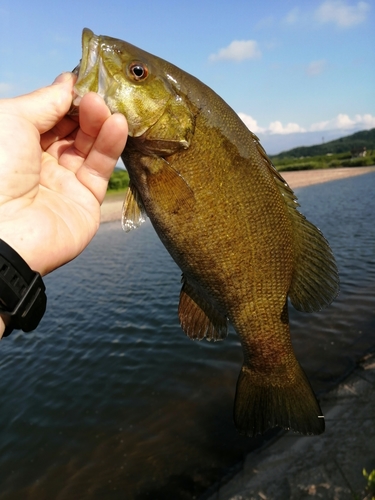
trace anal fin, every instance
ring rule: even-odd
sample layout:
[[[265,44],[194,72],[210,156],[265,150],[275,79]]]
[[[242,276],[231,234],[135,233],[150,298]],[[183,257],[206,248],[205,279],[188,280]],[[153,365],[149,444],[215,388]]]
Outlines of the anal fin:
[[[227,335],[228,320],[224,314],[218,311],[216,307],[208,302],[190,283],[183,278],[183,284],[180,296],[178,312],[181,328],[188,337],[194,340],[201,340],[204,338],[215,341],[224,339]]]

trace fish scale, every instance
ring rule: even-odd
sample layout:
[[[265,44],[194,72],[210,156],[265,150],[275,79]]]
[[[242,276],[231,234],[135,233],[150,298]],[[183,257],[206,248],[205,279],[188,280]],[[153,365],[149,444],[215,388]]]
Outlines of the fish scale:
[[[311,386],[296,358],[291,343],[288,313],[288,296],[299,310],[314,311],[330,303],[338,293],[338,272],[330,247],[320,231],[299,212],[296,197],[272,164],[256,136],[250,132],[234,111],[213,91],[194,77],[173,65],[126,42],[106,36],[97,36],[85,28],[82,39],[83,54],[75,89],[78,99],[90,91],[100,91],[111,111],[124,113],[129,125],[129,138],[122,156],[130,178],[130,187],[124,204],[123,225],[126,229],[137,227],[147,214],[161,240],[183,273],[182,287],[178,312],[182,329],[192,339],[222,340],[225,336],[229,319],[239,336],[244,354],[244,362],[238,379],[234,407],[234,420],[239,432],[254,436],[276,426],[306,434],[318,434],[324,431],[324,418]]]

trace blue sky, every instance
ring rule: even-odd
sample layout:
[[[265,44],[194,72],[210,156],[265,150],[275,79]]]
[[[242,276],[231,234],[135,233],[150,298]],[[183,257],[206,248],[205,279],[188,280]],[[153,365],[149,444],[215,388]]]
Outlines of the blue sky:
[[[0,0],[0,97],[9,97],[30,91],[51,82],[60,72],[73,69],[81,57],[81,30],[87,26],[95,32],[123,39],[168,60],[202,80],[223,97],[261,139],[270,155],[300,144],[310,144],[375,127],[375,0],[283,0],[242,0],[219,1],[209,0],[145,0],[141,2],[124,0],[82,2],[67,0],[63,2]]]

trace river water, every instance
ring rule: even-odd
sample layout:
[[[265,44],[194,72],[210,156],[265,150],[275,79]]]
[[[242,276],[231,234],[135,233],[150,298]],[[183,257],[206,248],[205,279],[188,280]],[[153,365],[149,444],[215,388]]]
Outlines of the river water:
[[[92,243],[78,259],[45,278],[48,296],[48,310],[39,328],[30,334],[16,332],[0,343],[0,499],[59,499],[185,499],[200,498],[252,449],[261,441],[238,436],[232,421],[232,408],[236,382],[242,359],[238,338],[232,332],[223,343],[191,342],[180,330],[177,318],[180,272],[159,241],[150,223],[128,234],[123,233],[118,222],[103,224]],[[332,246],[340,270],[341,292],[334,304],[319,314],[302,314],[290,308],[292,338],[297,356],[318,393],[329,389],[351,370],[360,357],[375,346],[375,172],[296,190],[304,214],[323,231]]]

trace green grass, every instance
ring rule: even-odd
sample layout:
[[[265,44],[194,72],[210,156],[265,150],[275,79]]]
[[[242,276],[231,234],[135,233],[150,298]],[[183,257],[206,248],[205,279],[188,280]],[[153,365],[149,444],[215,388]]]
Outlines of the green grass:
[[[368,497],[366,498],[371,498],[371,500],[375,500],[375,468],[371,473],[367,473],[366,469],[363,469],[363,475],[367,480],[366,493],[368,493]]]
[[[363,477],[368,481],[364,489],[359,493],[355,492],[346,476],[341,467],[335,459],[334,461],[337,467],[345,482],[351,493],[351,497],[355,500],[375,500],[375,470],[369,473],[363,467],[362,473]]]
[[[374,129],[361,131],[335,140],[311,146],[303,146],[294,148],[287,151],[283,151],[278,155],[274,155],[283,158],[290,157],[288,158],[313,157],[332,153],[335,154],[341,154],[347,151],[357,151],[361,150],[365,147],[368,153],[374,154],[375,146],[375,127]]]
[[[129,176],[127,171],[125,170],[115,170],[111,176],[110,180],[109,180],[107,193],[111,194],[112,193],[117,193],[126,190],[129,184]]]
[[[279,156],[272,157],[272,161],[277,170],[282,171],[308,170],[315,169],[320,169],[344,167],[350,167],[369,166],[375,164],[375,154],[371,154],[364,157],[358,157],[352,158],[350,152],[343,153],[328,155],[320,155],[302,158],[284,157],[277,157]]]

